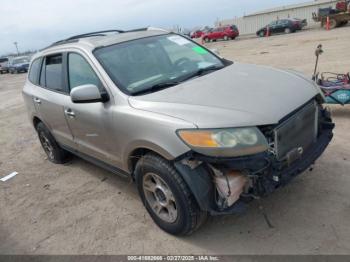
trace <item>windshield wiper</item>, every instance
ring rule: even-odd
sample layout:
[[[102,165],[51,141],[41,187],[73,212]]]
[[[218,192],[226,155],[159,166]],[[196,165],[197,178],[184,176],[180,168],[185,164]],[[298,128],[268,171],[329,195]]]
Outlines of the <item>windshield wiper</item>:
[[[204,68],[199,69],[193,73],[192,73],[184,78],[181,82],[188,80],[195,77],[200,76],[211,71],[216,71],[221,69],[225,67],[226,66],[218,66],[212,65],[214,66],[211,66]]]
[[[157,84],[154,85],[145,89],[138,91],[132,93],[132,95],[139,95],[143,94],[152,93],[156,91],[160,91],[160,90],[180,84],[180,82],[176,81],[171,81],[169,82],[165,82]]]
[[[146,88],[145,89],[133,92],[132,95],[139,95],[151,93],[170,87],[175,86],[181,83],[197,76],[200,76],[208,72],[213,71],[219,70],[225,67],[226,66],[217,66],[213,65],[208,67],[199,69],[193,73],[192,73],[179,81],[173,81],[165,82],[153,85],[153,86]]]

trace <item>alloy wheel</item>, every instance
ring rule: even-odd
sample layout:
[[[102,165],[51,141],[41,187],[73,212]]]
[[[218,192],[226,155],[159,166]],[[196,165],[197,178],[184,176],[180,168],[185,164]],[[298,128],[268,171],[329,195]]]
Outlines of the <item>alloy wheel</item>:
[[[168,223],[174,223],[178,216],[178,212],[175,198],[167,183],[158,175],[153,173],[146,173],[143,178],[143,184],[142,184],[145,197],[147,202],[153,211],[159,218]]]
[[[44,150],[47,155],[51,160],[54,159],[54,154],[53,152],[54,150],[52,145],[48,138],[47,138],[43,132],[40,132],[39,137],[41,143]]]

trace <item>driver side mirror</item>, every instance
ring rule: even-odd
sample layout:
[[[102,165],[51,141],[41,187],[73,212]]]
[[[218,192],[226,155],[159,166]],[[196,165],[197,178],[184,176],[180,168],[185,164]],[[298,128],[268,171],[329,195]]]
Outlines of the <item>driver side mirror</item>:
[[[85,84],[87,85],[83,85],[75,87],[70,93],[71,99],[73,103],[88,103],[105,102],[97,86],[92,84]]]

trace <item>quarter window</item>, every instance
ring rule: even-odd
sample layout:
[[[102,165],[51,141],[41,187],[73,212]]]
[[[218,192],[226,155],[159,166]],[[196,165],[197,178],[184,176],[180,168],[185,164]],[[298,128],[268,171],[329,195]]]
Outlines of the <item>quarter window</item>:
[[[38,79],[40,70],[41,62],[41,58],[38,58],[32,62],[28,77],[30,82],[36,85],[38,84]]]
[[[95,85],[101,89],[101,84],[99,79],[96,75],[94,71],[87,61],[80,55],[75,53],[70,53],[68,59],[68,77],[70,89],[71,90],[76,87],[79,86],[87,84],[91,84]]]

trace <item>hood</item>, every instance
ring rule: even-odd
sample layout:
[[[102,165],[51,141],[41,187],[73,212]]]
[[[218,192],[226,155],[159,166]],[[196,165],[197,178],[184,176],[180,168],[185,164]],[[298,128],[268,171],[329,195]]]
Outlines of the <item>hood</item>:
[[[278,123],[281,119],[313,98],[320,92],[310,79],[310,82],[296,73],[260,66],[236,63],[225,68],[207,75],[193,79],[176,86],[153,93],[141,96],[129,97],[129,102],[132,107],[178,118],[194,124],[200,128],[210,128],[252,126],[272,124]]]

